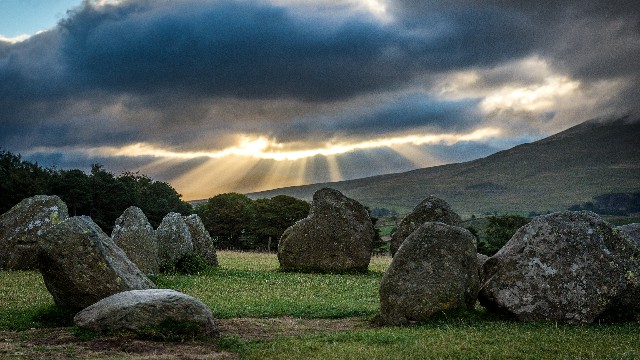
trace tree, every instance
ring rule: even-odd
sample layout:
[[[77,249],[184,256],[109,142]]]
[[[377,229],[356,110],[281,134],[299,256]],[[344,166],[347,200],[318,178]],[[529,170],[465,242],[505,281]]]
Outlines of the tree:
[[[38,164],[22,160],[21,156],[0,149],[0,214],[5,212],[25,198],[40,194],[45,194],[49,193],[49,182],[52,174],[51,170],[41,168]]]
[[[201,218],[206,228],[213,238],[217,238],[217,248],[240,249],[245,248],[240,242],[241,235],[246,235],[251,228],[255,213],[255,211],[252,200],[244,195],[236,193],[226,193],[217,195],[211,198],[205,203],[196,208],[196,212]]]
[[[272,250],[277,249],[278,241],[286,229],[307,216],[311,206],[305,201],[289,196],[283,195],[279,195],[269,199],[259,199],[254,201],[255,213],[252,229],[253,233],[256,237],[257,246],[263,249]]]
[[[89,176],[81,170],[76,169],[72,170],[62,170],[52,176],[51,187],[52,193],[56,194],[66,203],[71,216],[90,213],[92,201]]]
[[[504,216],[490,216],[485,230],[485,238],[478,241],[478,252],[489,256],[493,255],[505,245],[511,238],[519,228],[529,223],[530,219],[521,216],[513,215],[508,215]]]
[[[139,175],[138,173],[126,172],[117,178],[119,182],[123,183],[128,192],[132,195],[132,204],[138,207],[144,212],[152,226],[158,227],[165,215],[172,211],[186,215],[193,212],[192,206],[181,200],[181,195],[169,184],[151,179],[145,175]]]

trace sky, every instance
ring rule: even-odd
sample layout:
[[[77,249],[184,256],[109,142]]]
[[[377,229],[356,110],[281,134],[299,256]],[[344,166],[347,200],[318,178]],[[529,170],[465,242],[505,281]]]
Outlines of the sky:
[[[640,115],[640,3],[602,0],[526,1],[290,0],[0,0],[0,148],[46,167],[88,169],[97,162],[116,175],[129,170],[169,183],[187,200],[207,198],[223,192],[249,192],[287,186],[352,179],[476,159],[519,144],[540,139],[587,120]]]

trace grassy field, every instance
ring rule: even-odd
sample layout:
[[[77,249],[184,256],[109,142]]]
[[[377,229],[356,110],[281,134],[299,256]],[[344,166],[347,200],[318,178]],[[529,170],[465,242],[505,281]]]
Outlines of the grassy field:
[[[219,252],[220,268],[195,275],[158,276],[154,279],[159,286],[178,290],[199,298],[211,307],[219,322],[223,336],[215,342],[189,341],[182,343],[167,343],[127,338],[82,340],[76,337],[73,327],[60,327],[53,302],[37,272],[0,272],[0,358],[22,359],[33,358],[60,358],[146,359],[155,357],[200,359],[234,357],[249,359],[389,359],[459,358],[496,359],[556,359],[560,358],[631,359],[640,358],[640,324],[601,324],[585,326],[565,326],[548,323],[523,324],[497,318],[485,313],[482,309],[459,316],[441,314],[428,323],[404,328],[378,328],[371,323],[378,310],[378,284],[391,259],[387,257],[373,258],[369,275],[296,274],[279,272],[276,255],[270,254]]]

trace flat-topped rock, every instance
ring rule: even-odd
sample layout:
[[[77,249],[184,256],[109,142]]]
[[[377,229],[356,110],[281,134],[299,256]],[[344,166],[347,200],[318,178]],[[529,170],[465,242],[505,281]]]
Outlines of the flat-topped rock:
[[[74,317],[74,323],[80,328],[105,333],[116,331],[146,332],[152,330],[163,332],[167,329],[183,335],[216,337],[220,335],[212,312],[205,304],[195,298],[173,290],[163,289],[151,289],[149,290],[136,290],[121,292],[108,297],[93,304],[81,311]]]

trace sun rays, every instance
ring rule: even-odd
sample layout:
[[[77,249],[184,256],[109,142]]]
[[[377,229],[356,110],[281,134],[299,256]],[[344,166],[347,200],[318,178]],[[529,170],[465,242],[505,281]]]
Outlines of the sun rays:
[[[482,128],[466,133],[418,134],[371,139],[362,141],[331,140],[316,147],[303,147],[298,143],[281,143],[263,136],[240,135],[236,144],[216,151],[179,151],[146,143],[138,143],[117,147],[110,146],[90,148],[36,148],[34,152],[62,151],[67,154],[77,153],[96,158],[140,158],[150,160],[139,168],[139,172],[169,181],[187,200],[207,198],[218,193],[231,192],[245,193],[282,187],[301,185],[314,182],[333,182],[354,178],[354,167],[368,167],[373,174],[379,174],[421,167],[440,165],[444,162],[428,152],[429,145],[452,145],[462,142],[481,142],[500,137],[501,131],[496,128]]]

